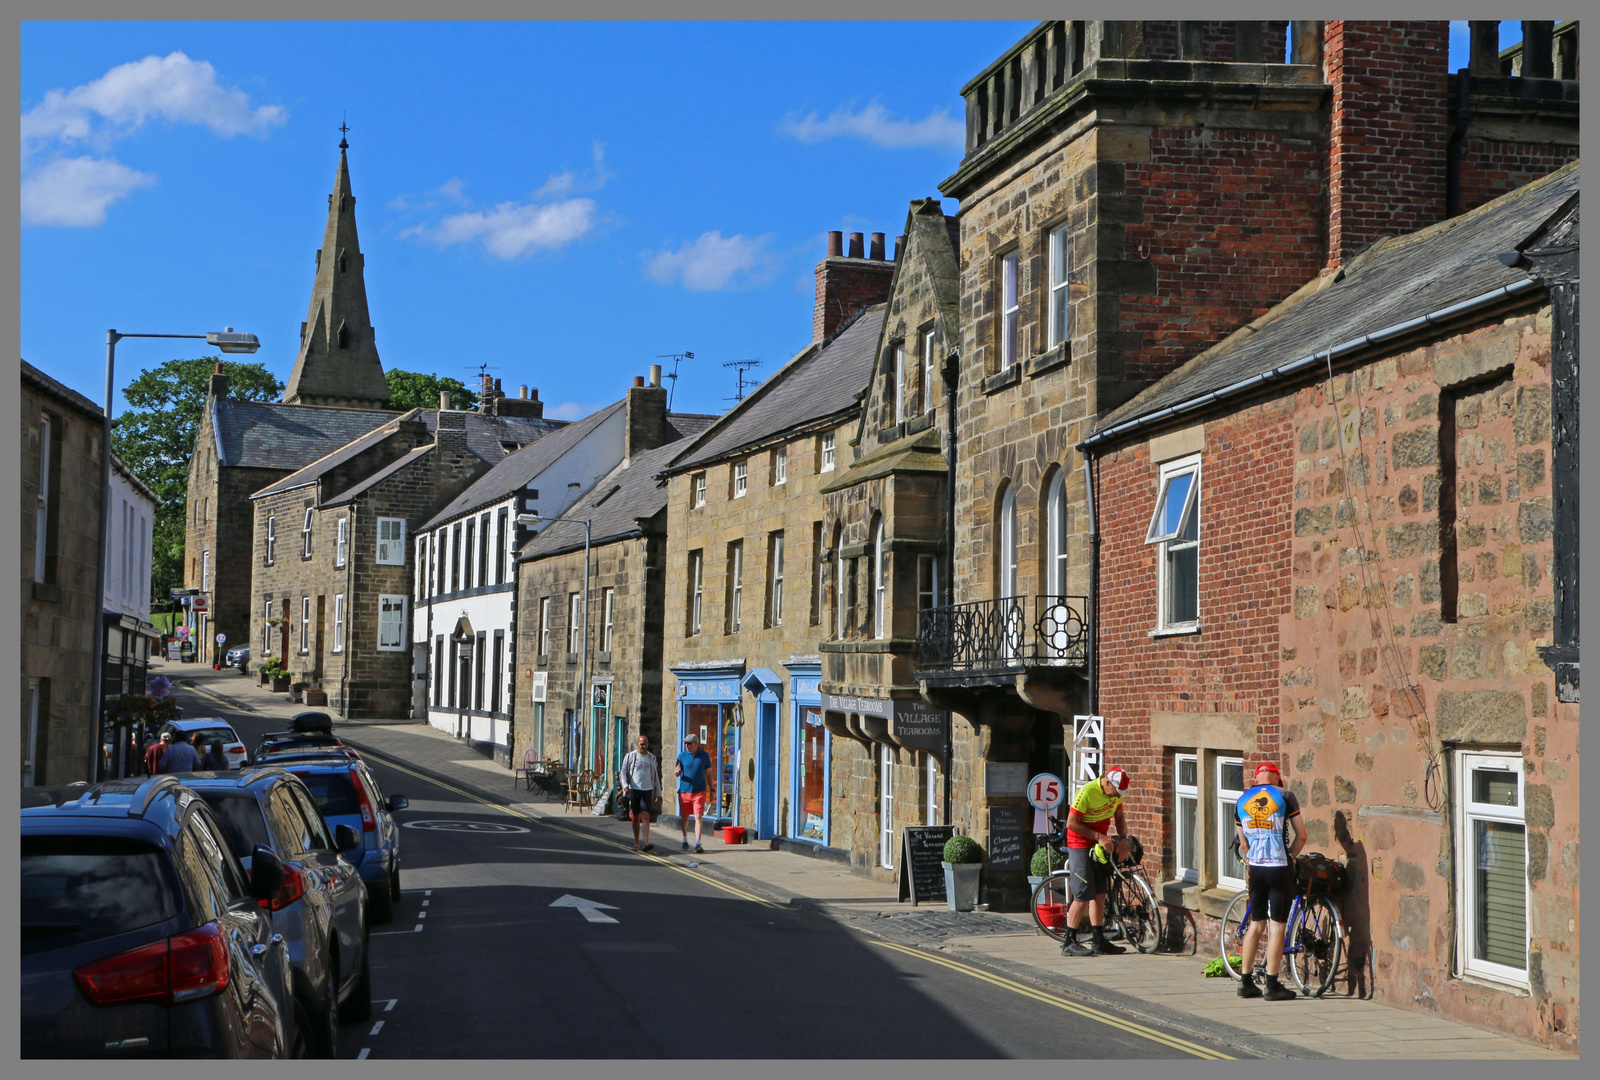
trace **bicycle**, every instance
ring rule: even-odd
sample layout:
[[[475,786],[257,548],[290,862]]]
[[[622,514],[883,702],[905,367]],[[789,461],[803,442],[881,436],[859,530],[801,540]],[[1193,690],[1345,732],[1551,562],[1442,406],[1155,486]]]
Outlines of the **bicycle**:
[[[1297,885],[1286,920],[1284,956],[1296,984],[1307,997],[1321,997],[1333,983],[1343,950],[1342,916],[1332,895],[1308,895],[1300,886],[1301,875],[1297,872]],[[1225,912],[1219,933],[1222,963],[1231,978],[1239,980],[1241,973],[1233,962],[1233,953],[1242,954],[1243,937],[1251,918],[1249,895],[1247,891],[1234,898]],[[1264,978],[1266,970],[1266,942],[1259,941],[1253,971],[1258,979]],[[1307,857],[1325,858],[1318,853],[1309,853]]]
[[[1164,922],[1162,912],[1142,866],[1142,846],[1136,838],[1129,836],[1130,859],[1122,861],[1113,860],[1104,903],[1104,924],[1117,926],[1125,940],[1143,954],[1153,952],[1161,948]],[[1067,933],[1066,914],[1071,902],[1069,872],[1064,869],[1051,873],[1034,889],[1030,906],[1036,926],[1055,941],[1064,941]],[[1059,831],[1045,842],[1064,857],[1063,832]]]

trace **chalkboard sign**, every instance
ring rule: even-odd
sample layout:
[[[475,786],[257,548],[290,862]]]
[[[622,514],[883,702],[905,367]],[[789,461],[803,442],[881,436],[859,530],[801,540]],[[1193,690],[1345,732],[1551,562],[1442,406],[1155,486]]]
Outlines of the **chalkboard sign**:
[[[945,879],[942,865],[944,844],[954,835],[954,826],[908,827],[902,829],[903,836],[899,880],[899,901],[910,899],[914,906],[923,901],[942,901],[946,899]]]
[[[988,866],[991,871],[1023,870],[1027,864],[1027,853],[1025,842],[1027,827],[1028,808],[1012,806],[995,806],[989,808],[989,839]]]

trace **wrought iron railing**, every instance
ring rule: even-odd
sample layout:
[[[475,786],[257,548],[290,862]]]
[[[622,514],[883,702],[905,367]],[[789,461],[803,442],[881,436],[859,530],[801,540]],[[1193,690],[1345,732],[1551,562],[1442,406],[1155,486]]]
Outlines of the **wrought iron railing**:
[[[947,671],[979,672],[1013,670],[1031,666],[1083,667],[1088,663],[1089,640],[1086,597],[1007,597],[930,609],[920,613],[917,658],[919,669],[932,672]],[[1027,617],[1031,599],[1033,618]]]

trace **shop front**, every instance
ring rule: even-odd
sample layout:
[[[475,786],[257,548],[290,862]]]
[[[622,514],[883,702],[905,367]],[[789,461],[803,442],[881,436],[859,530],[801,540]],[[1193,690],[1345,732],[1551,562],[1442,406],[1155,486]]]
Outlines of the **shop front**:
[[[713,763],[708,773],[707,823],[716,827],[744,824],[740,806],[740,776],[743,717],[742,701],[744,666],[740,664],[711,667],[690,666],[670,669],[677,680],[678,721],[677,746],[663,749],[663,771],[667,780],[671,778],[671,763],[692,731]]]
[[[785,664],[790,676],[789,837],[828,847],[830,838],[830,764],[831,736],[823,723],[820,684],[820,664]]]

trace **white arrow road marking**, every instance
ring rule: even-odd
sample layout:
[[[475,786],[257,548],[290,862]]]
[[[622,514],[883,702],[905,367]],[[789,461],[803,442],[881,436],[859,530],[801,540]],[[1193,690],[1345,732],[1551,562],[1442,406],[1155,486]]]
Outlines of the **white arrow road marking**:
[[[550,904],[551,907],[575,907],[589,923],[618,923],[616,919],[604,914],[600,909],[617,910],[615,906],[566,894]]]

